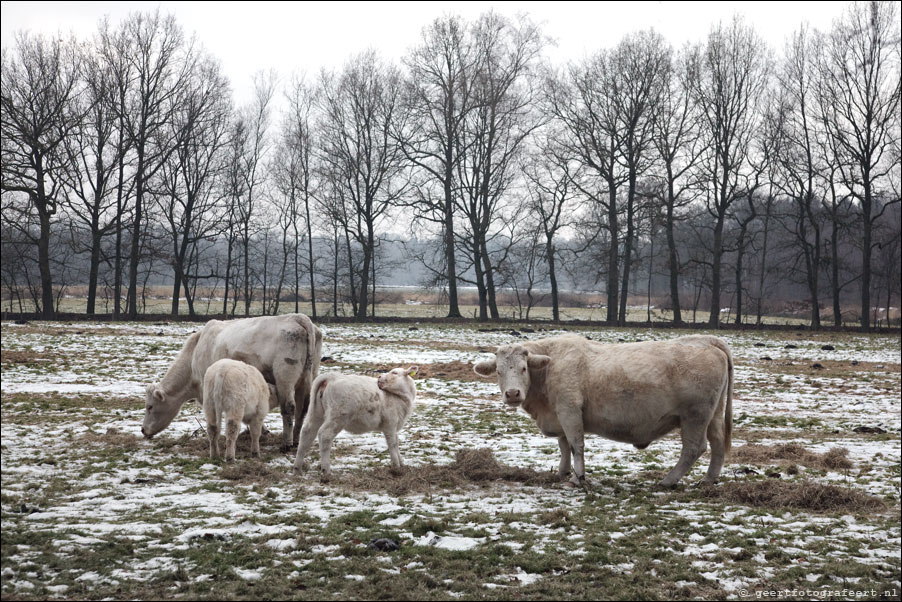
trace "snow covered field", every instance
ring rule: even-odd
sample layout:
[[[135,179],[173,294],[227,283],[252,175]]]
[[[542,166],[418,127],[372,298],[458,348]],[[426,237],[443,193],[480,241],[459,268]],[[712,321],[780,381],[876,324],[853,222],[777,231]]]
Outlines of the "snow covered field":
[[[674,492],[653,486],[676,461],[681,446],[675,433],[642,451],[589,435],[586,459],[591,491],[571,489],[544,477],[529,485],[511,480],[410,484],[383,471],[389,463],[382,434],[340,435],[333,446],[333,483],[321,484],[314,469],[301,478],[289,474],[294,456],[277,451],[282,422],[277,412],[269,415],[261,462],[249,459],[246,439],[239,439],[238,460],[233,466],[209,460],[200,407],[189,402],[169,428],[151,441],[140,438],[144,386],[161,377],[195,324],[2,324],[2,593],[4,598],[415,598],[752,598],[764,591],[779,591],[782,598],[812,598],[817,591],[872,590],[898,598],[900,591],[900,341],[898,337],[784,332],[722,334],[737,359],[734,449],[801,449],[819,455],[845,447],[852,465],[824,466],[796,456],[728,461],[722,483],[712,490],[692,487],[707,467],[707,454]],[[479,332],[475,327],[424,325],[324,325],[323,369],[359,372],[415,363],[430,369],[418,382],[418,406],[401,436],[401,456],[415,471],[452,464],[459,450],[489,448],[499,462],[546,476],[559,462],[557,442],[541,436],[527,415],[504,410],[496,385],[479,379],[460,366],[488,356],[495,345],[563,332]],[[810,506],[763,501],[769,487],[808,487],[831,498]],[[605,342],[663,339],[675,336],[671,331],[570,329]],[[400,542],[399,551],[381,552],[366,546],[380,536]],[[737,500],[726,495],[748,485],[763,495]],[[867,495],[846,501],[839,491]],[[831,598],[863,599],[848,592]]]

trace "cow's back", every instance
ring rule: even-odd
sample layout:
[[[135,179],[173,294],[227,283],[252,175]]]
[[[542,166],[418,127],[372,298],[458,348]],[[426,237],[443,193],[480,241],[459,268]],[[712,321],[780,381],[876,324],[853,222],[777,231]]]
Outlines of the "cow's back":
[[[583,405],[584,430],[624,442],[645,444],[679,425],[679,416],[696,410],[706,412],[714,410],[727,381],[727,355],[715,346],[699,344],[686,345],[675,342],[654,342],[603,344],[572,336],[544,340],[543,350],[536,350],[552,357],[545,374],[544,389],[550,405],[561,399],[579,399]]]

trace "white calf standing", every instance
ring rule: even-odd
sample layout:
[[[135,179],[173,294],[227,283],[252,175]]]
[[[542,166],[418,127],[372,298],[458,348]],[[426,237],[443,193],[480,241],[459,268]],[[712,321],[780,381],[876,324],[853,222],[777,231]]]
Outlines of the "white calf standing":
[[[279,405],[278,397],[275,393],[275,388],[268,385],[263,376],[256,368],[243,362],[229,359],[220,359],[211,365],[204,374],[203,384],[204,400],[203,404],[210,443],[210,454],[212,458],[220,457],[219,435],[222,418],[226,420],[226,440],[225,457],[227,461],[235,461],[236,444],[241,422],[248,424],[251,438],[251,455],[260,456],[259,440],[265,418],[270,409]]]
[[[411,377],[418,370],[417,365],[406,368],[397,368],[377,378],[355,375],[323,374],[314,381],[311,390],[311,402],[302,430],[294,468],[297,473],[307,469],[304,459],[318,433],[321,463],[323,477],[328,479],[330,475],[330,452],[333,439],[343,430],[357,434],[381,430],[386,439],[393,467],[400,468],[402,464],[398,446],[397,432],[402,428],[412,411],[416,395],[415,383]]]

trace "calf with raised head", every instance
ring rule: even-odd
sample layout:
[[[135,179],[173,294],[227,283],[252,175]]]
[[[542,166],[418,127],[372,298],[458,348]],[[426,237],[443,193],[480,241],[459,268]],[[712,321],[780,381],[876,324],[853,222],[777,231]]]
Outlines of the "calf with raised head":
[[[274,386],[268,384],[259,370],[243,362],[229,359],[219,359],[207,369],[203,380],[204,394],[203,407],[207,424],[211,458],[220,457],[219,440],[220,427],[225,417],[225,434],[226,438],[225,455],[226,461],[235,461],[236,443],[242,421],[249,426],[251,441],[251,455],[256,457],[260,455],[259,441],[265,418],[270,409],[279,406],[279,399]]]
[[[695,335],[664,342],[601,344],[579,336],[568,335],[498,347],[494,359],[477,363],[473,369],[482,376],[496,376],[506,405],[523,408],[537,423],[543,435],[557,437],[562,455],[558,471],[563,479],[570,471],[572,455],[574,472],[572,480],[576,485],[584,481],[584,433],[592,433],[643,448],[677,428],[681,431],[682,449],[679,461],[660,483],[666,487],[676,484],[706,450],[706,437],[711,446],[711,459],[704,482],[717,481],[731,443],[733,364],[728,345],[716,337]]]
[[[402,464],[398,443],[398,432],[405,424],[413,409],[416,395],[416,385],[411,377],[417,373],[417,365],[406,368],[396,368],[376,378],[364,376],[329,373],[320,376],[313,382],[310,407],[302,429],[294,467],[295,472],[305,471],[307,467],[304,459],[318,433],[321,465],[323,478],[328,479],[331,473],[330,451],[333,440],[343,429],[356,434],[381,430],[386,439],[393,467],[399,469]]]

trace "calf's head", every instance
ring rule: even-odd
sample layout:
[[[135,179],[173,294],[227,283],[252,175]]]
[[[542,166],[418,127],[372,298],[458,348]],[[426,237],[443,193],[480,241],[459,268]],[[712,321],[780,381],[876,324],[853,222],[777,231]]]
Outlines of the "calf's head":
[[[396,368],[380,376],[377,380],[377,386],[381,390],[396,394],[404,397],[414,399],[416,392],[416,386],[412,377],[418,372],[418,366],[411,366],[407,368]]]
[[[488,360],[477,363],[474,367],[475,372],[482,376],[488,376],[496,375],[501,392],[505,403],[511,406],[518,406],[524,401],[529,390],[531,381],[531,374],[544,369],[552,359],[548,356],[531,353],[522,345],[516,344],[499,347],[494,360]]]
[[[145,415],[141,431],[146,438],[150,438],[166,428],[177,414],[182,404],[168,395],[159,384],[151,384],[146,387]]]

